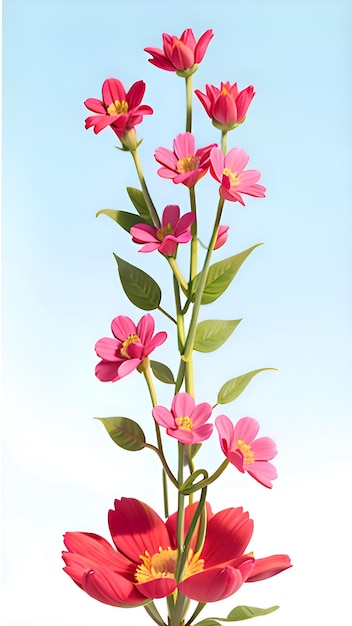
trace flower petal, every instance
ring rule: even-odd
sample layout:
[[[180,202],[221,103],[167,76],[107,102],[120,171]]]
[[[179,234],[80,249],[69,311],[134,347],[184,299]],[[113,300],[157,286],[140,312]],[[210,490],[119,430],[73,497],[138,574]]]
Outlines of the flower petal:
[[[235,443],[238,440],[243,440],[246,444],[250,444],[255,438],[259,430],[260,426],[258,422],[254,419],[250,417],[242,417],[236,424],[234,428],[233,437]]]
[[[253,521],[249,518],[249,514],[243,511],[242,507],[226,509],[215,514],[209,521],[204,546],[201,555],[204,559],[207,566],[211,567],[225,563],[243,554],[251,538],[253,531]],[[221,541],[219,543],[219,537],[221,537]]]
[[[121,315],[114,318],[111,324],[111,330],[115,337],[121,341],[125,341],[129,335],[137,334],[137,330],[135,324],[130,317]]]
[[[292,567],[290,559],[287,555],[279,554],[259,559],[255,559],[254,567],[250,575],[245,582],[253,582],[263,580],[276,575],[282,571],[291,567]]]
[[[179,583],[178,587],[181,593],[194,600],[204,603],[217,601],[228,597],[234,593],[240,588],[244,581],[240,570],[227,566],[222,567],[207,569],[195,575],[190,577]]]
[[[124,577],[117,573],[113,572],[109,569],[104,567],[99,568],[86,571],[83,575],[82,582],[82,589],[88,593],[89,595],[103,603],[118,607],[122,607],[138,606],[145,603],[145,599],[138,591],[133,583]]]

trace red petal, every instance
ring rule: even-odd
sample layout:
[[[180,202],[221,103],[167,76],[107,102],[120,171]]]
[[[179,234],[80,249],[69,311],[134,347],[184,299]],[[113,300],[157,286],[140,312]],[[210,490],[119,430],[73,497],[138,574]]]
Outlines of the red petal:
[[[181,593],[194,600],[204,603],[218,601],[230,596],[238,590],[244,582],[240,570],[225,566],[226,567],[208,569],[196,575],[192,576],[181,582],[178,586]]]
[[[292,565],[289,556],[280,554],[259,559],[255,559],[254,567],[251,574],[245,582],[253,582],[258,581],[274,576],[288,568],[292,567]]]

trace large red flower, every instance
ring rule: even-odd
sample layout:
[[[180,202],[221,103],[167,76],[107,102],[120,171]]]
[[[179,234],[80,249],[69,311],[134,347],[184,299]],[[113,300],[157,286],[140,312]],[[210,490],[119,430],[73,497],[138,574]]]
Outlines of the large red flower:
[[[97,600],[114,606],[123,607],[141,605],[152,599],[166,597],[177,589],[187,597],[204,603],[221,600],[235,593],[244,582],[252,582],[270,577],[291,566],[289,556],[277,555],[256,561],[252,553],[244,554],[253,532],[253,522],[242,508],[229,508],[214,514],[207,503],[207,527],[204,545],[200,552],[194,552],[196,537],[192,539],[187,556],[185,568],[181,581],[174,578],[178,553],[176,537],[177,513],[172,514],[165,523],[150,506],[132,498],[115,499],[115,509],[109,511],[108,522],[115,549],[104,539],[92,533],[70,532],[65,534],[64,541],[67,551],[63,552],[64,570],[84,591]],[[187,532],[194,515],[197,502],[185,509],[185,532]]]
[[[163,45],[163,49],[150,47],[144,49],[147,53],[151,54],[153,58],[149,59],[149,62],[159,68],[169,71],[176,71],[180,72],[192,69],[196,71],[198,64],[202,61],[209,43],[213,36],[212,29],[205,31],[197,42],[192,29],[186,29],[182,34],[180,38],[164,33],[162,35]]]
[[[143,81],[138,81],[132,85],[127,94],[123,85],[120,80],[113,78],[109,78],[104,81],[102,88],[102,100],[91,98],[87,99],[84,103],[87,108],[96,114],[85,119],[85,126],[87,129],[93,126],[94,133],[98,133],[109,125],[121,140],[122,140],[127,131],[131,130],[138,124],[142,122],[144,115],[149,115],[153,113],[153,109],[147,105],[140,105],[145,92],[146,86]]]

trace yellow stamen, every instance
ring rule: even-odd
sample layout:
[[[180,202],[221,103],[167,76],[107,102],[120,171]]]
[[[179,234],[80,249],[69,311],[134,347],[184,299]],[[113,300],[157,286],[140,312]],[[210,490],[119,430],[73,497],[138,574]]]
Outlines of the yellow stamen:
[[[185,173],[196,170],[199,166],[200,165],[200,161],[199,157],[195,156],[190,156],[179,160],[177,163],[177,169],[179,173]]]
[[[137,568],[135,574],[136,581],[139,583],[145,583],[160,578],[168,578],[174,579],[176,569],[178,550],[173,550],[169,547],[165,550],[160,546],[158,552],[151,556],[149,552],[145,550],[145,554],[139,556],[142,562]],[[204,560],[199,558],[199,553],[194,554],[190,548],[188,555],[183,579],[202,571],[204,566]]]
[[[225,168],[223,171],[223,175],[228,177],[229,178],[231,187],[236,186],[238,186],[240,183],[240,179],[235,172],[232,172],[229,168]]]
[[[122,342],[122,345],[120,349],[120,353],[123,357],[127,358],[131,358],[128,353],[128,349],[129,345],[130,345],[139,341],[140,341],[139,336],[136,334],[130,334],[124,342]]]
[[[185,416],[183,417],[179,417],[175,419],[176,424],[181,428],[186,430],[190,430],[191,431],[193,427],[193,425],[192,421],[189,416]]]
[[[166,236],[174,233],[173,229],[170,223],[166,224],[168,225],[162,227],[157,231],[156,236],[159,241],[163,241]]]
[[[225,86],[223,86],[221,90],[222,95],[228,95],[229,93],[229,92]]]
[[[120,102],[120,101],[116,100],[107,107],[107,113],[110,115],[118,115],[127,113],[129,108],[128,103],[124,100]]]
[[[237,439],[237,444],[239,449],[243,455],[245,464],[253,464],[255,460],[254,454],[251,449],[251,446],[242,441],[243,440]]]

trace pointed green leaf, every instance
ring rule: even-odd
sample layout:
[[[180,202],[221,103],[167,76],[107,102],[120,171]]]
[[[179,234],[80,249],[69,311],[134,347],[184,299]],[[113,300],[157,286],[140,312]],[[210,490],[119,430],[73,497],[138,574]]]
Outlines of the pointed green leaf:
[[[127,187],[126,189],[130,199],[140,216],[144,219],[146,223],[153,225],[153,223],[149,213],[147,204],[144,197],[143,192],[135,188]]]
[[[113,441],[122,448],[129,451],[137,451],[144,448],[145,440],[145,436],[143,431],[137,423],[130,419],[125,417],[113,417],[109,418],[94,418],[102,422]]]
[[[214,301],[221,296],[230,284],[245,260],[255,248],[263,244],[259,243],[238,254],[216,263],[210,266],[205,286],[202,297],[201,304],[208,304]],[[200,282],[200,273],[195,276],[195,277],[192,283],[192,293],[191,298],[193,302]]]
[[[193,626],[221,626],[219,622],[215,620],[210,618],[211,619],[205,619],[200,622],[199,622]]]
[[[273,606],[266,609],[256,608],[258,607],[242,606],[238,606],[231,611],[227,617],[226,621],[239,621],[247,619],[258,616],[266,615],[275,611],[280,608],[277,606]]]
[[[220,404],[225,404],[233,401],[242,393],[254,376],[263,371],[272,370],[277,372],[276,368],[262,368],[247,373],[239,376],[228,381],[222,386],[218,394],[217,403]]]
[[[195,336],[194,349],[201,352],[210,352],[215,350],[225,343],[226,341],[241,321],[241,319],[236,320],[208,320],[200,322],[197,326]]]
[[[160,362],[156,361],[150,360],[150,365],[153,372],[156,378],[162,382],[169,384],[175,384],[174,376],[171,370],[164,364]]]
[[[97,212],[96,217],[102,214],[104,214],[108,216],[125,230],[128,232],[130,232],[131,227],[139,223],[145,223],[145,220],[138,215],[127,212],[116,210],[104,209]]]
[[[115,253],[114,255],[118,268],[119,274],[122,286],[129,300],[139,308],[148,311],[156,309],[159,305],[161,300],[161,291],[156,281],[143,271],[121,259]]]

